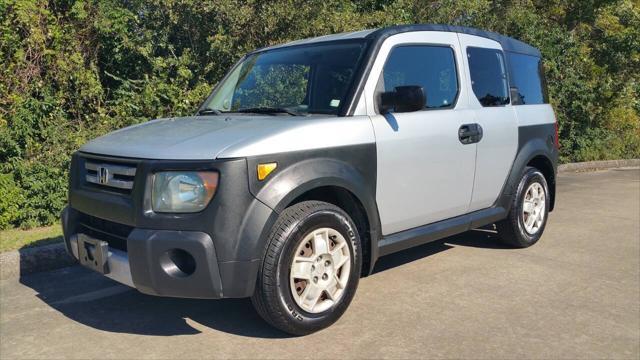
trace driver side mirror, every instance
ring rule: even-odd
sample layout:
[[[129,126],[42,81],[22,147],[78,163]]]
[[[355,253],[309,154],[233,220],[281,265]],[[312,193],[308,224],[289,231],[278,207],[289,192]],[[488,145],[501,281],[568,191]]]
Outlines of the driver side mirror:
[[[395,87],[395,90],[390,92],[384,92],[380,94],[379,103],[379,108],[381,113],[384,114],[392,110],[396,112],[411,112],[420,110],[424,108],[426,104],[426,95],[423,87],[415,85],[409,85],[405,86],[401,86]]]

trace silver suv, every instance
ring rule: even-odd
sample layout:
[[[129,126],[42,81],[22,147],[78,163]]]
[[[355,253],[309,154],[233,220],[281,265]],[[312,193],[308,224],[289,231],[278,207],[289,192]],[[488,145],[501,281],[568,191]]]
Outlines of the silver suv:
[[[222,80],[194,116],[156,120],[122,129],[91,141],[73,155],[68,204],[62,215],[67,250],[82,264],[148,295],[197,298],[250,298],[262,318],[289,334],[304,335],[329,326],[345,312],[355,293],[360,277],[370,274],[378,257],[493,223],[504,242],[515,247],[528,247],[539,240],[554,204],[558,140],[555,116],[548,100],[539,50],[517,40],[477,29],[437,25],[411,25],[325,36],[257,50],[244,56]]]

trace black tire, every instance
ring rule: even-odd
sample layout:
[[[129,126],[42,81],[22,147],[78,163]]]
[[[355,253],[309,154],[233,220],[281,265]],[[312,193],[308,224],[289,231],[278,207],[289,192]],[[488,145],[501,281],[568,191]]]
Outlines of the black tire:
[[[510,246],[518,248],[525,248],[533,245],[539,240],[543,233],[547,222],[550,204],[550,197],[547,182],[544,176],[538,169],[531,167],[526,167],[511,205],[510,211],[506,219],[495,224],[498,231],[498,235],[502,242]],[[526,191],[535,182],[539,183],[544,191],[545,196],[544,215],[541,226],[532,234],[525,229],[524,220],[523,207]]]
[[[256,310],[263,319],[273,326],[287,333],[298,336],[309,334],[327,327],[339,319],[346,310],[356,292],[362,265],[360,236],[352,219],[340,208],[328,203],[317,201],[304,201],[285,209],[279,217],[271,232],[268,245],[258,276],[255,292],[251,299]],[[346,286],[342,295],[332,307],[321,313],[310,313],[303,310],[293,298],[290,287],[289,273],[294,254],[299,243],[312,231],[322,227],[330,227],[339,232],[347,242],[351,256],[351,269]]]

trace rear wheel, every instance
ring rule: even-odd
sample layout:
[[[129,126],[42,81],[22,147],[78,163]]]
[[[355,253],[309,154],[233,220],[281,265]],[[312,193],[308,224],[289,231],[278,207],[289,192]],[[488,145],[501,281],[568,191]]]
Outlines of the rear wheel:
[[[522,248],[528,247],[536,243],[540,238],[546,225],[550,203],[548,187],[544,176],[538,169],[531,167],[527,167],[519,184],[509,213],[507,218],[497,223],[496,224],[499,236],[503,242],[511,246]]]
[[[288,208],[281,214],[273,228],[265,257],[262,264],[252,302],[260,315],[273,326],[293,335],[305,335],[329,326],[343,314],[354,296],[358,283],[362,260],[359,235],[353,222],[343,210],[331,204],[317,201],[305,201]]]

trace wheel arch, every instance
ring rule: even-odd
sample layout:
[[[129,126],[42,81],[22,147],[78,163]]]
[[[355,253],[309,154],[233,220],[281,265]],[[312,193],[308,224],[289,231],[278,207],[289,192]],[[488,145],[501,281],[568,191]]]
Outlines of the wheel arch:
[[[313,188],[305,192],[290,202],[286,207],[292,206],[303,201],[313,200],[326,202],[334,205],[342,209],[349,215],[356,225],[357,230],[361,237],[363,254],[363,262],[362,275],[368,275],[372,264],[371,251],[371,246],[372,242],[371,235],[371,226],[369,217],[365,208],[362,202],[354,193],[343,187],[332,185],[327,185]]]
[[[496,205],[501,206],[508,211],[510,209],[512,196],[516,193],[519,182],[527,166],[533,166],[542,172],[548,182],[551,198],[551,204],[550,209],[553,209],[555,202],[555,183],[557,167],[558,152],[553,143],[541,136],[524,136],[522,129],[520,132],[519,150],[513,163],[512,167]]]
[[[536,155],[531,159],[527,162],[527,166],[533,167],[537,169],[542,173],[546,180],[548,185],[550,196],[550,206],[549,211],[553,210],[555,203],[556,180],[555,179],[556,176],[552,161],[545,155]]]
[[[302,161],[291,165],[277,174],[257,192],[256,198],[274,210],[278,214],[288,207],[305,200],[314,200],[327,202],[339,207],[349,214],[358,228],[361,237],[363,249],[363,275],[369,274],[378,256],[378,241],[380,225],[379,217],[375,199],[375,179],[364,175],[355,167],[344,161],[328,158],[320,159],[316,158]]]

